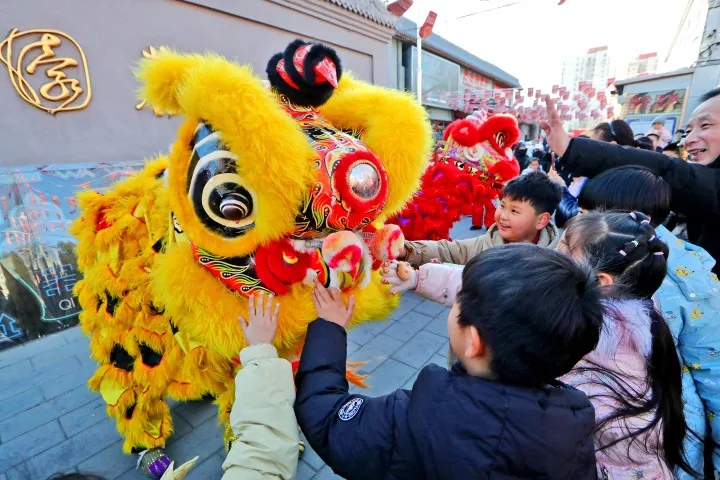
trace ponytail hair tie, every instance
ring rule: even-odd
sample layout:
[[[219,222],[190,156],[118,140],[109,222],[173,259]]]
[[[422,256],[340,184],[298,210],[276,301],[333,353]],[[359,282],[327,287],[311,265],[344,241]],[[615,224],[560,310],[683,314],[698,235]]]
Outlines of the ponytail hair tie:
[[[634,213],[636,212],[630,212],[629,214],[633,220],[638,221],[638,218],[636,214]]]
[[[650,224],[649,220],[642,220],[640,223],[641,225],[644,224]]]
[[[663,256],[664,258],[664,253],[662,252],[654,252],[654,255]]]
[[[648,240],[648,242],[652,242],[656,237],[656,235],[652,235]]]

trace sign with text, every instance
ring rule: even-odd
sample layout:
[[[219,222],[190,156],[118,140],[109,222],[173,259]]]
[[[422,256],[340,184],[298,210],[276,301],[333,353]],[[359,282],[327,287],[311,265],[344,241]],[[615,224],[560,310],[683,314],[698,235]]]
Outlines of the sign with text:
[[[23,31],[14,28],[0,44],[0,63],[4,63],[8,70],[10,82],[22,99],[28,103],[51,114],[60,112],[84,109],[89,103],[92,95],[88,65],[82,48],[72,37],[60,31],[39,29]]]

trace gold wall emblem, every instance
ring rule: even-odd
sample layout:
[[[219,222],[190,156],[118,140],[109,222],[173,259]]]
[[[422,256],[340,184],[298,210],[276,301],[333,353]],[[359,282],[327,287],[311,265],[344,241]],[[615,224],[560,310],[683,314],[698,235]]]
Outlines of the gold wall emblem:
[[[91,100],[91,90],[90,77],[86,57],[80,45],[70,36],[60,31],[39,29],[20,31],[15,27],[0,44],[0,61],[7,66],[11,82],[18,93],[25,101],[38,108],[53,114],[59,112],[85,109]],[[48,81],[39,85],[38,77]],[[56,50],[61,50],[65,56],[56,55]],[[46,77],[34,74],[44,72]]]
[[[168,51],[165,46],[158,47],[157,49],[151,46],[146,50],[142,50],[142,56],[147,59],[156,59],[158,54],[159,53]],[[166,114],[156,106],[152,106],[152,110],[157,117],[162,117]],[[144,100],[135,106],[136,110],[140,111],[147,106],[149,106],[147,100]]]

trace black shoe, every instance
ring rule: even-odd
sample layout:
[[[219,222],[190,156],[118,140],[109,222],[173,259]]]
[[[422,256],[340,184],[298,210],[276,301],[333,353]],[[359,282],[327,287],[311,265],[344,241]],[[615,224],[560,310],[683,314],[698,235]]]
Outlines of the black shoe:
[[[481,230],[485,227],[479,226],[471,226],[470,229],[471,231],[480,230]]]

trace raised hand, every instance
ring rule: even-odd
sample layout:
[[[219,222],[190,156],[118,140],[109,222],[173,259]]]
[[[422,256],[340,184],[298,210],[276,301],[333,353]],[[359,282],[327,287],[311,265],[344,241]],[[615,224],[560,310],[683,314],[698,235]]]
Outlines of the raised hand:
[[[346,308],[338,289],[333,287],[328,290],[316,279],[315,288],[312,295],[314,304],[319,317],[331,322],[339,325],[344,328],[348,325],[351,319],[354,308],[354,297],[350,295]]]
[[[417,287],[418,279],[418,271],[414,269],[406,262],[400,262],[395,261],[384,263],[380,271],[382,278],[382,283],[392,285],[389,291],[393,294],[403,293],[409,290],[413,290]]]
[[[276,303],[273,309],[273,295],[269,295],[266,304],[265,299],[265,294],[262,292],[252,296],[249,301],[249,323],[241,316],[238,317],[247,342],[249,346],[261,344],[272,344],[277,330],[278,320],[280,305]]]
[[[548,121],[546,122],[541,122],[540,127],[546,132],[548,144],[553,152],[562,157],[567,150],[570,140],[569,135],[565,132],[560,115],[556,110],[554,102],[549,95],[545,95],[545,99]]]

